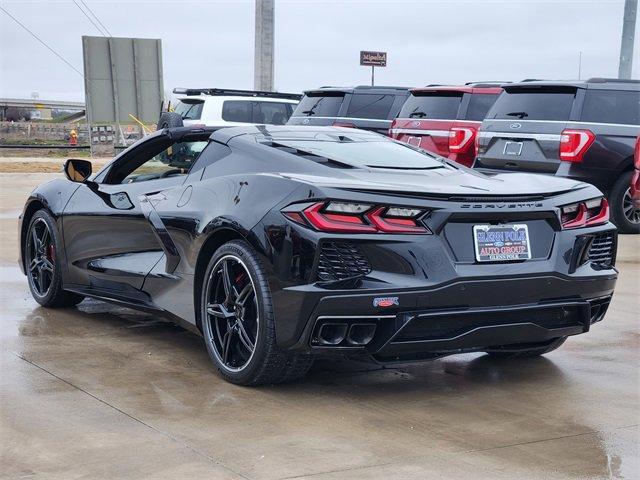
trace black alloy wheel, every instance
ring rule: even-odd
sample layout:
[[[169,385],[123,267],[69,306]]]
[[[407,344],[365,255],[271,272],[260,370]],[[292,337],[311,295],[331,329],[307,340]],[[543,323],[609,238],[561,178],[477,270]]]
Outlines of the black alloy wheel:
[[[31,218],[28,229],[25,234],[23,250],[24,254],[24,264],[30,290],[34,299],[41,305],[47,307],[69,307],[77,304],[83,300],[84,296],[63,290],[60,253],[62,249],[55,221],[49,212],[45,210],[39,210]]]
[[[630,223],[634,225],[640,225],[640,208],[635,207],[631,195],[631,191],[629,187],[625,193],[622,200],[623,203],[622,208],[625,216]]]
[[[51,231],[49,227],[43,218],[36,218],[31,225],[27,242],[27,272],[32,289],[37,296],[45,298],[50,291],[53,284],[55,264],[55,259],[56,251]]]
[[[277,346],[275,319],[270,288],[263,262],[253,247],[243,240],[233,240],[219,247],[210,260],[203,276],[200,300],[200,319],[204,341],[210,357],[221,375],[228,381],[241,385],[256,385],[288,382],[303,377],[312,365],[313,356],[283,351]]]
[[[237,372],[245,368],[250,361],[254,354],[258,338],[260,317],[255,287],[247,268],[241,259],[233,255],[225,255],[217,261],[208,278],[206,292],[206,312],[207,316],[205,320],[215,356],[223,367],[232,372]]]

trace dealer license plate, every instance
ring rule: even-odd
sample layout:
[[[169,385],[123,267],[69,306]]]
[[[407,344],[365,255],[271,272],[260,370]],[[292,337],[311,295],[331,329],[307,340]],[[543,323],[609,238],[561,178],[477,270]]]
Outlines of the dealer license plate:
[[[475,225],[473,228],[476,260],[480,262],[509,261],[513,261],[526,260],[531,258],[531,253],[527,224],[503,224],[501,225]]]

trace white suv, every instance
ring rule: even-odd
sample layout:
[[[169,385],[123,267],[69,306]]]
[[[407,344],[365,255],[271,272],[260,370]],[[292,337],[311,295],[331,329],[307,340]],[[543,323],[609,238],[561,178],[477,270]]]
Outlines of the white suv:
[[[302,96],[297,94],[241,90],[174,88],[173,92],[176,98],[175,104],[169,106],[169,112],[163,112],[158,123],[158,129],[170,127],[203,125],[216,127],[229,126],[237,126],[249,124],[262,124],[285,125]]]

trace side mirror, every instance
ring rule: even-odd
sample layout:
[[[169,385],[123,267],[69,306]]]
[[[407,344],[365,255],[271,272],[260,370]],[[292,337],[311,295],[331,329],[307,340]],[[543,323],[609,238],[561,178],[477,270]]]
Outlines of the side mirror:
[[[73,182],[77,182],[82,183],[86,181],[90,176],[92,172],[92,166],[91,162],[87,160],[77,159],[69,159],[64,162],[63,170],[67,179]]]

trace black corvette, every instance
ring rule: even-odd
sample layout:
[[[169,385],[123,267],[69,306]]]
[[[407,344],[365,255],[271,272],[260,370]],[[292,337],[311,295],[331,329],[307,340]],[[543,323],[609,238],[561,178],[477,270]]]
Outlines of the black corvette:
[[[71,306],[89,296],[153,312],[201,333],[213,362],[225,378],[239,384],[275,383],[303,376],[317,355],[349,355],[384,363],[424,360],[457,353],[480,351],[502,357],[537,356],[559,347],[568,336],[584,333],[604,317],[615,286],[616,229],[608,220],[608,204],[596,187],[571,180],[524,174],[487,176],[376,134],[347,128],[254,126],[217,129],[176,128],[158,131],[124,151],[95,175],[86,160],[68,160],[65,167],[66,178],[43,184],[30,195],[21,218],[21,262],[35,300],[47,307]]]

